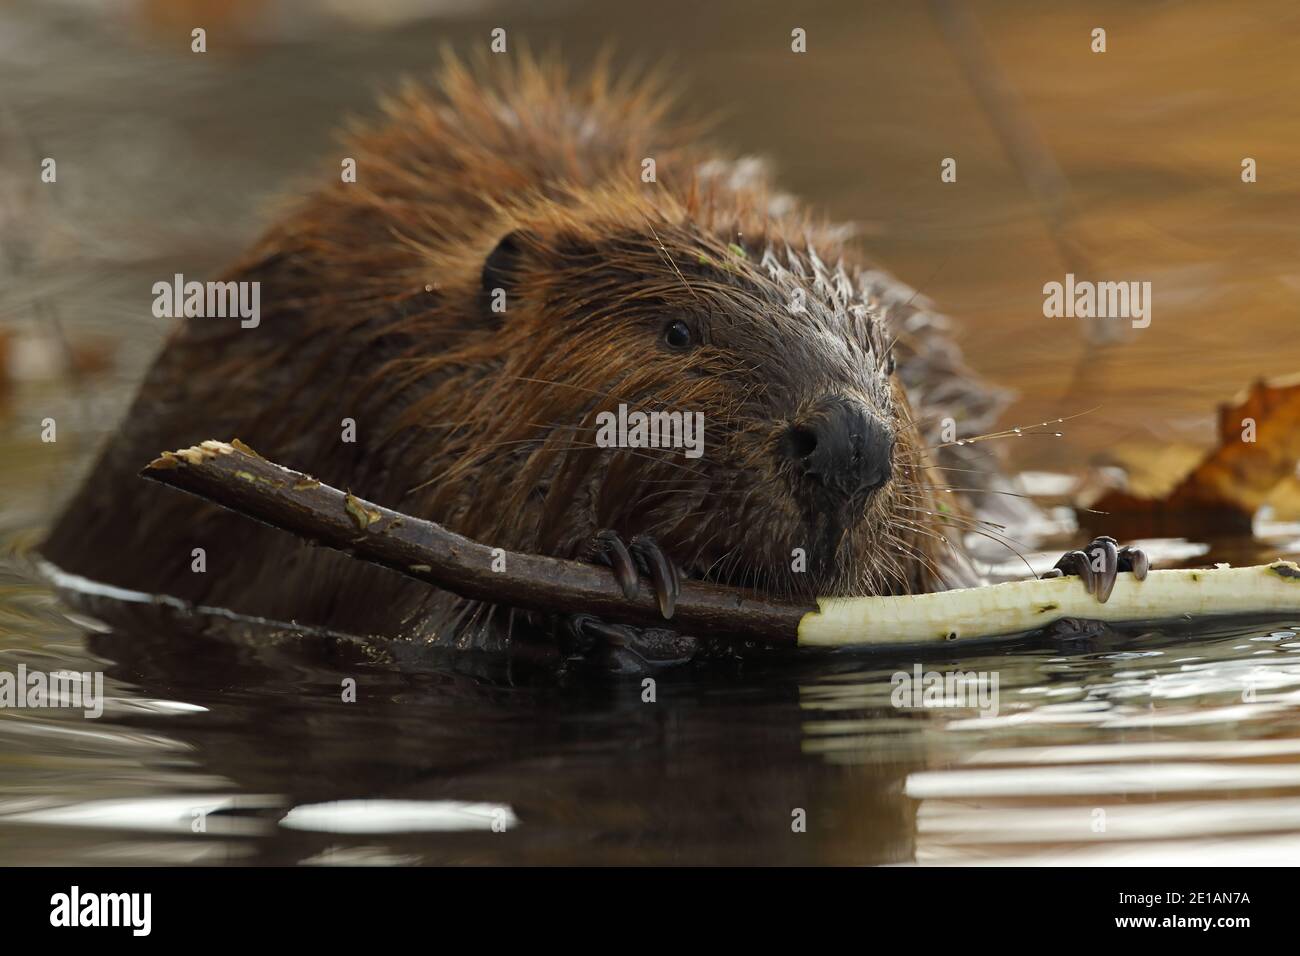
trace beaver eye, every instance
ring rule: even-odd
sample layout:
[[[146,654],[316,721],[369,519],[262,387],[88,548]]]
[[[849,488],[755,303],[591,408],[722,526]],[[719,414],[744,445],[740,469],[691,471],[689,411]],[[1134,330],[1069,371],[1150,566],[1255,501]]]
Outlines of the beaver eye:
[[[689,348],[694,341],[690,327],[684,322],[679,319],[668,324],[663,334],[664,342],[671,348],[679,350]]]

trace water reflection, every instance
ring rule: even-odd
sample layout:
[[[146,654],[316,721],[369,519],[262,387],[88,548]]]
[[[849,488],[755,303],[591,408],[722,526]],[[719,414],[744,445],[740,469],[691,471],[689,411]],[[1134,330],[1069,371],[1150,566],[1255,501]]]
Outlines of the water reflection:
[[[38,735],[44,775],[28,784],[37,802],[5,801],[8,787],[0,784],[0,831],[12,855],[30,862],[60,851],[87,862],[128,847],[124,862],[211,861],[215,858],[267,863],[438,862],[897,862],[911,858],[911,812],[898,791],[910,765],[902,754],[865,777],[805,756],[797,677],[829,666],[827,660],[670,673],[659,677],[656,702],[646,703],[640,682],[556,682],[509,661],[437,657],[343,640],[338,641],[223,620],[182,621],[168,608],[124,609],[132,625],[75,633],[106,667],[111,699],[94,725],[52,713],[0,720],[0,752],[25,732]],[[344,701],[343,681],[356,681],[356,703]],[[181,851],[182,837],[210,849]]]
[[[1025,862],[1204,864],[1208,862],[1293,863],[1300,858],[1300,662],[1296,629],[1235,627],[1189,633],[1149,633],[1127,643],[1123,650],[1103,649],[1066,657],[1044,649],[925,665],[931,669],[997,670],[1001,678],[1000,713],[984,718],[969,708],[934,707],[900,714],[889,711],[889,668],[872,667],[801,685],[807,751],[833,763],[870,767],[884,754],[924,755],[902,784],[903,798],[915,802],[915,860],[920,863]]]
[[[316,865],[476,862],[567,863],[679,862],[908,863],[1141,860],[1178,862],[1209,853],[1271,862],[1295,850],[1300,823],[1300,633],[1277,624],[1094,635],[1080,642],[1025,641],[960,657],[838,654],[661,675],[651,704],[637,681],[559,682],[509,660],[452,658],[222,619],[183,620],[167,607],[124,611],[131,624],[85,630],[60,615],[49,594],[30,586],[9,598],[10,615],[42,626],[41,646],[3,658],[107,672],[105,716],[92,722],[65,711],[9,711],[0,716],[0,746],[9,770],[0,783],[0,837],[10,862],[305,863]],[[895,707],[895,674],[925,672],[997,673],[997,714],[983,716],[969,699],[945,698],[947,706]],[[356,681],[356,703],[345,701],[344,680]]]
[[[280,826],[295,829],[334,833],[405,833],[429,831],[487,830],[504,832],[519,825],[519,820],[510,807],[492,803],[473,803],[462,801],[435,801],[353,800],[293,807],[279,822]]]

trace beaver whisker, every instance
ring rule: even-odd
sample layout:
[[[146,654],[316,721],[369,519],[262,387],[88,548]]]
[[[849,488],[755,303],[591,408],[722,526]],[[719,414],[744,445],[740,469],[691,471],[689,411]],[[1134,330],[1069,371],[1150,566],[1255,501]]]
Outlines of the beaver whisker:
[[[715,568],[724,561],[729,559],[739,550],[739,544],[729,549],[719,558],[706,568],[703,576],[707,579],[711,579]]]
[[[690,494],[694,497],[700,497],[699,493],[694,491],[690,486],[684,487],[659,489],[639,498],[636,505],[641,508],[647,508],[656,498],[672,496],[679,497]],[[707,514],[707,511],[695,511],[675,517],[675,526],[679,525],[688,518],[700,514]]]
[[[887,536],[915,559],[921,561],[928,570],[939,580],[946,580],[945,576],[931,558],[922,552],[912,544],[898,539],[892,535]],[[949,552],[955,554],[960,554],[946,538],[941,538],[942,542]],[[925,534],[924,530],[914,525],[907,524],[903,526],[915,533]]]
[[[892,536],[886,534],[881,540],[886,546],[886,575],[893,575],[898,582],[906,589],[908,585],[902,564],[899,561],[895,552],[901,552],[914,560],[922,562],[934,575],[939,576],[938,569],[923,556]],[[893,551],[889,551],[889,545],[893,545]]]
[[[679,528],[687,521],[692,518],[712,514],[708,511],[701,509],[681,515],[672,515],[653,523],[647,530],[659,537],[663,537]]]
[[[664,245],[662,240],[654,228],[649,216],[645,217],[646,224],[654,238],[663,256],[682,283],[692,296],[698,299],[698,297]]]
[[[563,387],[586,392],[626,404],[630,407],[646,403],[644,399],[636,399],[617,395],[613,393],[565,382],[547,380],[505,373],[501,373],[501,378],[509,378],[520,381],[557,387]],[[654,411],[667,407],[667,402],[659,402]]]
[[[683,565],[684,569],[697,571],[701,579],[707,578],[708,568],[700,572],[699,564],[707,550],[723,531],[728,530],[721,522],[718,528],[701,544],[697,546],[690,559]]]
[[[932,528],[927,528],[904,515],[899,515],[896,519],[899,525],[915,533],[927,536],[939,542],[944,545],[952,544],[947,536]],[[899,509],[902,510],[912,510],[910,509]]]
[[[943,466],[931,463],[927,463],[926,470],[961,473],[965,474],[984,475],[997,474],[988,470],[972,468],[962,468],[954,466]]]
[[[957,513],[938,511],[932,506],[926,507],[927,503],[925,500],[905,499],[903,500],[913,500],[913,507],[899,507],[903,511],[916,511],[928,516],[934,517],[944,522],[963,522],[963,526],[980,527],[997,531],[1005,530],[1005,526],[989,520],[970,516]]]
[[[628,454],[683,471],[697,478],[708,477],[704,473],[686,466],[666,456],[656,456],[629,448],[605,448],[593,442],[562,445],[552,444],[539,450],[536,454],[564,454],[582,450],[594,450],[611,452],[611,457],[620,454]],[[540,442],[544,445],[550,442],[550,437],[539,437],[488,443],[477,446],[475,453],[478,458],[473,457],[461,460],[444,471],[409,489],[404,493],[405,497],[438,482],[445,482],[471,467],[478,467],[486,457],[485,452],[493,448],[508,445]]]
[[[1026,543],[1007,536],[1001,536],[994,532],[967,525],[951,525],[951,516],[939,515],[934,517],[938,518],[939,523],[957,527],[966,532],[975,534],[995,542],[1017,556],[1033,574],[1033,568],[1019,549],[1021,547],[1028,547]],[[916,511],[921,509],[905,509]],[[930,512],[923,512],[929,516]]]
[[[569,450],[584,448],[611,452],[610,457],[615,458],[621,455],[625,455],[642,458],[652,462],[674,468],[696,477],[706,479],[710,477],[705,472],[693,469],[676,460],[670,455],[664,455],[658,456],[632,448],[605,448],[593,443],[572,446]],[[678,451],[675,449],[659,449],[670,453]]]

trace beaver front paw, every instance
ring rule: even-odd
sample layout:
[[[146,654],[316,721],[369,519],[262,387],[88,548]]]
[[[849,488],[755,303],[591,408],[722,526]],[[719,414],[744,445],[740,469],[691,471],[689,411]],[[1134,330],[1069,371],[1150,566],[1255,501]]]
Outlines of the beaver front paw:
[[[687,663],[696,655],[697,643],[695,638],[662,628],[642,628],[606,622],[590,614],[580,613],[569,616],[565,622],[569,637],[573,640],[572,652],[575,660],[582,660],[608,673],[634,675]]]
[[[1115,539],[1108,536],[1101,536],[1093,540],[1085,549],[1068,552],[1058,560],[1051,570],[1042,575],[1043,579],[1062,576],[1080,576],[1089,592],[1095,595],[1099,603],[1105,603],[1111,595],[1118,572],[1130,570],[1138,581],[1145,579],[1150,566],[1149,557],[1140,549],[1126,546],[1121,549]]]
[[[616,531],[604,529],[594,535],[588,551],[591,558],[611,566],[626,597],[630,600],[637,595],[639,588],[639,573],[644,573],[653,580],[659,610],[665,619],[671,619],[681,588],[681,573],[679,568],[663,551],[653,537],[647,534],[639,534],[626,543]]]

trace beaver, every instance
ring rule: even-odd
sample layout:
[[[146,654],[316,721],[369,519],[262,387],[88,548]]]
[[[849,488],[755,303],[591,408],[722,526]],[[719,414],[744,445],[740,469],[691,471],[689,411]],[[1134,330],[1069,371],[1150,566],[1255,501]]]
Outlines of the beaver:
[[[159,451],[238,436],[265,456],[394,509],[425,517],[491,546],[610,563],[629,592],[647,574],[668,617],[682,576],[753,588],[777,598],[915,593],[975,582],[959,540],[972,521],[964,494],[948,494],[939,467],[975,472],[961,445],[938,440],[944,417],[978,432],[1000,412],[1002,396],[965,366],[943,319],[917,294],[854,251],[847,229],[817,219],[775,188],[763,165],[700,148],[697,128],[670,119],[672,98],[658,79],[622,79],[603,66],[576,81],[554,62],[526,57],[512,65],[473,68],[451,58],[430,87],[410,84],[383,102],[381,119],[353,125],[343,143],[357,171],[294,201],[222,282],[260,283],[260,320],[194,316],[180,322],[148,373],[120,429],[47,537],[42,554],[61,568],[99,581],[271,619],[480,649],[560,633],[554,622],[458,597],[305,543],[183,494],[144,483],[136,475]],[[597,423],[629,409],[700,416],[703,442],[698,458],[678,448],[597,442]],[[1140,554],[1103,544],[1095,569],[1079,551],[1060,565],[1104,598],[1116,570],[1144,566]],[[579,616],[564,630],[625,645],[637,634]],[[667,628],[648,647],[680,648]]]

